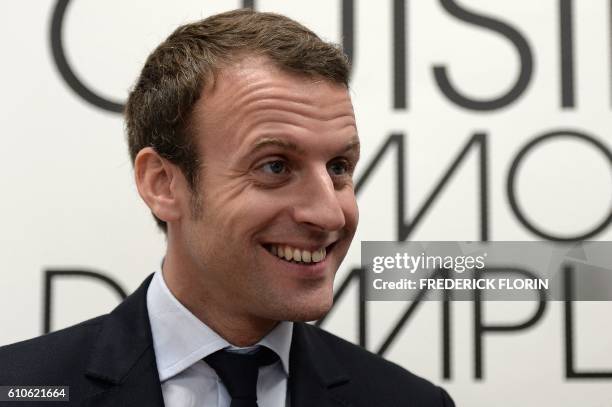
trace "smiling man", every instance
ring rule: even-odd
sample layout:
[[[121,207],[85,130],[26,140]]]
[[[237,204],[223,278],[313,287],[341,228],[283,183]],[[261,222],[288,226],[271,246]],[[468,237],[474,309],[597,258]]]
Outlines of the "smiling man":
[[[351,102],[345,85],[313,76],[306,76],[284,71],[264,55],[241,55],[237,61],[219,71],[213,83],[204,85],[203,96],[194,104],[190,125],[195,136],[200,172],[194,185],[189,184],[179,168],[150,147],[138,150],[135,159],[137,184],[141,195],[156,216],[167,224],[168,248],[163,271],[164,279],[170,290],[191,312],[232,344],[251,345],[264,336],[281,320],[315,320],[324,315],[332,305],[332,289],[334,276],[349,247],[357,225],[357,209],[351,176],[359,155],[359,143]]]
[[[149,56],[126,105],[127,133],[138,191],[167,237],[167,250],[162,270],[147,278],[140,288],[110,314],[42,337],[0,349],[0,385],[70,385],[70,405],[111,406],[319,407],[324,406],[453,406],[445,391],[391,363],[305,322],[322,318],[332,306],[334,277],[348,250],[359,220],[352,175],[359,158],[359,141],[348,85],[348,63],[342,52],[296,22],[276,14],[236,10],[180,27]]]

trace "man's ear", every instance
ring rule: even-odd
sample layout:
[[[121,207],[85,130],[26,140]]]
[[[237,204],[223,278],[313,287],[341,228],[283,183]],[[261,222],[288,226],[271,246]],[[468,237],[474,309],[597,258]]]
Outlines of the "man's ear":
[[[139,194],[156,217],[166,222],[176,221],[181,218],[182,210],[183,195],[185,192],[186,180],[178,167],[161,156],[152,147],[147,147],[140,150],[137,155],[134,162],[135,181]]]

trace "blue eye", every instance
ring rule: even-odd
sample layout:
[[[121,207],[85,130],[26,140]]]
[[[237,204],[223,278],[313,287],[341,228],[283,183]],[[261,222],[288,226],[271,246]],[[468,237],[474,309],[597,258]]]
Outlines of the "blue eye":
[[[329,171],[335,176],[341,176],[346,174],[350,172],[349,164],[345,161],[340,160],[338,161],[332,162],[329,166]]]
[[[264,172],[274,174],[282,174],[287,171],[287,167],[284,161],[278,160],[277,160],[266,163],[261,167]]]

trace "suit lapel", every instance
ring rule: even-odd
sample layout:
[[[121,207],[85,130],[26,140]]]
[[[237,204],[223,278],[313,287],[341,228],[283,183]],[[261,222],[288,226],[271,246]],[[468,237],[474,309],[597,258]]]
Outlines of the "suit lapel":
[[[336,407],[340,406],[351,407],[350,401],[344,396],[344,392],[350,379],[347,373],[337,361],[328,346],[313,328],[303,323],[295,323],[294,327],[290,358],[289,388],[292,407]]]
[[[92,350],[87,370],[85,374],[90,383],[90,391],[82,405],[89,407],[111,407],[133,406],[164,407],[163,398],[156,363],[146,303],[147,289],[152,278],[151,274],[139,288],[115,309],[103,322]],[[292,407],[351,407],[348,391],[350,377],[337,361],[331,349],[314,328],[302,323],[295,323],[290,354],[289,388]]]
[[[147,289],[152,278],[151,274],[138,289],[123,302],[104,320],[91,353],[86,375],[92,386],[89,397],[85,401],[83,405],[93,407],[114,406],[131,406],[164,407],[163,398],[156,364],[151,332],[146,303]]]

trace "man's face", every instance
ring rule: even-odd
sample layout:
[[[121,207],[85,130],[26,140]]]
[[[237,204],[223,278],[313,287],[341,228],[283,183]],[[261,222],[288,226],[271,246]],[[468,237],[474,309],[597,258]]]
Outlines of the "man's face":
[[[197,187],[199,210],[183,218],[180,239],[197,286],[206,297],[202,301],[234,314],[264,320],[315,320],[331,308],[334,276],[349,247],[359,220],[352,175],[360,151],[353,109],[346,87],[323,80],[297,76],[281,71],[262,58],[248,58],[217,75],[214,87],[205,89],[202,97],[196,104],[192,118],[202,165]]]

